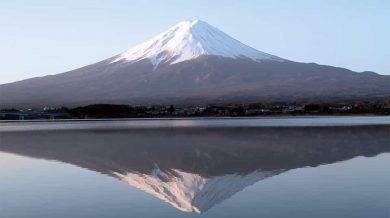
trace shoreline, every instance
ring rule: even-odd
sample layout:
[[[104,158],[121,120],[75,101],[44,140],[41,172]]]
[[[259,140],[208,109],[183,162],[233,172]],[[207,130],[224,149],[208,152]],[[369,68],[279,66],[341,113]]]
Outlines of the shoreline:
[[[246,117],[242,118],[238,117],[232,118],[191,118],[193,119],[182,118],[144,119],[146,118],[134,119],[114,119],[76,120],[70,120],[22,121],[0,122],[0,133],[6,132],[41,131],[83,130],[102,131],[108,130],[112,131],[131,130],[139,130],[188,129],[225,129],[234,128],[238,129],[287,128],[321,128],[344,127],[385,126],[390,128],[390,116],[325,116],[305,116],[303,117],[260,117],[250,118]]]
[[[386,117],[390,118],[390,115],[363,114],[350,114],[346,115],[340,114],[338,115],[299,115],[295,116],[291,115],[279,116],[281,115],[269,116],[238,116],[234,117],[228,116],[209,116],[187,117],[141,117],[119,118],[107,118],[75,119],[38,119],[16,120],[0,120],[0,124],[3,123],[15,123],[44,122],[82,122],[105,121],[130,121],[135,120],[133,121],[152,120],[242,120],[249,119],[247,120],[258,119],[283,119],[306,118],[340,118],[363,117],[381,117],[385,118]]]

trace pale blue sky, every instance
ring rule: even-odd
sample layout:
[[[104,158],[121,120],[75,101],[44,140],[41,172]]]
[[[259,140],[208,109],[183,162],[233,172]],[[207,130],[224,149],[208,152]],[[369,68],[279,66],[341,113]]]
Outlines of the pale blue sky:
[[[357,71],[371,70],[383,74],[390,74],[390,0],[252,0],[198,0],[194,1],[184,0],[142,0],[134,1],[108,0],[104,1],[92,0],[69,0],[65,1],[45,0],[1,0],[0,5],[0,84],[37,76],[60,73],[102,60],[124,51],[150,38],[183,20],[201,19],[213,25],[242,42],[262,51],[288,59],[301,62],[312,62],[348,68]]]

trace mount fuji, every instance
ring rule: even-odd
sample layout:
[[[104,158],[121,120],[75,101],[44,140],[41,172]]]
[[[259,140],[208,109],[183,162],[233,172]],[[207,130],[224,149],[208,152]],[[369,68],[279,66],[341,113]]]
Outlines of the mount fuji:
[[[38,77],[7,84],[0,85],[0,107],[75,106],[98,103],[143,104],[182,104],[215,103],[241,103],[259,101],[272,101],[279,100],[288,101],[302,99],[362,99],[385,98],[390,97],[390,77],[371,72],[354,72],[347,69],[310,63],[301,63],[292,61],[259,51],[238,41],[216,28],[203,21],[183,21],[152,39],[118,55],[88,66],[60,74]]]
[[[161,63],[166,63],[173,64],[194,59],[204,55],[224,57],[236,59],[237,58],[248,58],[255,61],[268,60],[276,60],[283,61],[283,59],[258,51],[250,47],[245,45],[212,26],[203,21],[197,20],[193,21],[185,21],[178,24],[157,36],[153,39],[137,46],[120,55],[112,62],[123,61],[134,62],[145,59],[149,59],[152,64],[156,67]]]

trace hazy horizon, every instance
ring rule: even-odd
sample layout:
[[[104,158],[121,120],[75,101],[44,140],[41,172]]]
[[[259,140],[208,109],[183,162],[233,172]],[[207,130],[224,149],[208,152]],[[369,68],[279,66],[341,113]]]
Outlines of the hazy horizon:
[[[140,2],[131,2],[119,1],[100,3],[89,1],[52,2],[45,0],[30,2],[24,1],[0,2],[0,23],[5,34],[0,35],[0,45],[2,49],[0,57],[3,61],[0,71],[1,75],[0,84],[41,76],[61,73],[91,64],[118,54],[155,36],[181,21],[199,19],[207,22],[255,49],[297,62],[312,62],[346,68],[357,72],[368,71],[389,75],[390,64],[388,60],[390,56],[390,46],[387,40],[390,36],[390,31],[384,28],[390,16],[386,11],[387,1],[328,1],[323,3],[307,1],[249,1],[244,3],[235,1],[215,1],[211,2],[201,1],[187,3],[179,1],[153,1],[152,7],[150,1]]]

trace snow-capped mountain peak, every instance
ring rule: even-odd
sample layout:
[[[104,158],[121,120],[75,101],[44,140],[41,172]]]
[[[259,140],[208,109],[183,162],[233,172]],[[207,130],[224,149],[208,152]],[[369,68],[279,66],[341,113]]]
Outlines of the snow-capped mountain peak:
[[[181,22],[164,32],[158,35],[154,38],[135,47],[117,56],[112,62],[112,63],[120,61],[135,62],[140,60],[149,59],[152,64],[156,67],[161,63],[166,63],[173,64],[193,59],[203,55],[211,55],[232,58],[249,58],[256,61],[267,60],[276,60],[281,61],[282,59],[275,56],[264,53],[248,46],[238,41],[216,28],[203,21],[197,20],[185,21]]]

